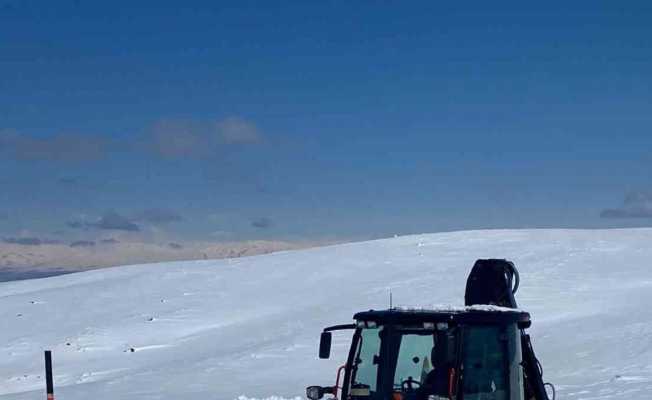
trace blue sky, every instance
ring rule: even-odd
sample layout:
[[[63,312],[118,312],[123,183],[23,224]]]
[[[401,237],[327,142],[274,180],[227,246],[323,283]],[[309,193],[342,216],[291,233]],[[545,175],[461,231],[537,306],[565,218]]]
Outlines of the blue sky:
[[[76,238],[137,232],[144,237],[165,235],[183,240],[234,240],[252,238],[351,239],[468,228],[649,226],[652,218],[652,5],[648,2],[562,2],[536,5],[519,2],[470,2],[443,5],[438,2],[193,2],[150,2],[24,1],[0,0],[0,231],[1,235]]]

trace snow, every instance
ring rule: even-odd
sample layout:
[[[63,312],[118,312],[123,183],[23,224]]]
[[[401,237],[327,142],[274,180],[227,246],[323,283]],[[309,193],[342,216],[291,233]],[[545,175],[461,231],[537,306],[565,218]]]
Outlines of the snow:
[[[437,312],[456,313],[471,312],[469,311],[496,313],[496,312],[515,313],[523,312],[524,310],[517,308],[509,308],[500,306],[480,304],[476,305],[466,306],[447,304],[436,304],[436,305],[416,307],[418,306],[411,306],[401,305],[393,308],[399,311],[422,312]]]
[[[314,384],[333,385],[337,366],[344,362],[351,331],[334,333],[332,360],[317,359],[318,335],[324,326],[350,322],[356,311],[388,308],[390,290],[396,303],[423,307],[437,303],[462,305],[466,278],[476,258],[508,258],[516,263],[522,278],[516,301],[533,316],[532,333],[535,349],[543,365],[545,379],[556,383],[559,399],[649,399],[652,386],[652,229],[620,230],[500,230],[426,234],[228,260],[180,262],[119,267],[33,280],[0,283],[0,399],[34,399],[44,395],[43,349],[52,349],[57,398],[66,400],[105,399],[293,399],[304,394],[304,387]]]

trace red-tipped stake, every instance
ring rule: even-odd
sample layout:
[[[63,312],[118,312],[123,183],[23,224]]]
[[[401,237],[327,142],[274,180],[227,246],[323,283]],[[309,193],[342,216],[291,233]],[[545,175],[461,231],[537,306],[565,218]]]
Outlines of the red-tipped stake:
[[[50,350],[46,350],[45,354],[46,389],[47,393],[47,400],[54,400],[53,380],[52,367],[52,358]]]

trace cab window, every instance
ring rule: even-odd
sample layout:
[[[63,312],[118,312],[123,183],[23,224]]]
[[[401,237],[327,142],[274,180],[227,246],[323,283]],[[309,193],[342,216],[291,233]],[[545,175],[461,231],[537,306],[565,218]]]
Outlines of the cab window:
[[[431,331],[423,334],[406,334],[400,335],[400,344],[393,385],[395,389],[400,389],[402,383],[410,379],[420,383],[424,382],[427,374],[433,369],[431,355],[434,344],[433,335]]]
[[[351,388],[351,396],[360,397],[372,396],[376,391],[378,376],[378,362],[380,354],[381,342],[380,336],[381,328],[367,328],[362,330],[358,346],[356,357],[354,361]]]
[[[489,326],[485,327],[471,327],[464,330],[463,382],[464,400],[505,400],[509,399],[509,393],[507,380],[508,376],[507,347],[507,339],[503,329],[499,327]]]

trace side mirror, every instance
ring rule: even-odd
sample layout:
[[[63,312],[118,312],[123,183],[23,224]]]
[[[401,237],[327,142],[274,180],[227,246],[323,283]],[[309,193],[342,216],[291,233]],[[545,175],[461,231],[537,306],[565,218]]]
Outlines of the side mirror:
[[[328,359],[330,356],[332,337],[332,333],[330,332],[322,332],[320,337],[319,354],[319,358],[324,359]]]
[[[334,394],[334,388],[332,387],[310,386],[306,388],[306,397],[310,400],[319,400],[323,398],[324,394]]]

